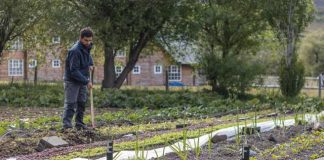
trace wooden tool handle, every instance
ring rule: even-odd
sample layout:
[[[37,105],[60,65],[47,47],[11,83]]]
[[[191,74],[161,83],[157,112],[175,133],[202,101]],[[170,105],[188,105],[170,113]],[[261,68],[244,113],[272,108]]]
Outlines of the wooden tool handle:
[[[90,79],[93,85],[94,79],[94,75],[93,77],[95,68],[94,66],[92,70],[90,73]]]
[[[94,112],[93,97],[93,90],[94,89],[90,88],[90,104],[91,118],[92,128],[95,128],[95,116]],[[93,84],[93,69],[90,73],[90,79],[92,82]]]

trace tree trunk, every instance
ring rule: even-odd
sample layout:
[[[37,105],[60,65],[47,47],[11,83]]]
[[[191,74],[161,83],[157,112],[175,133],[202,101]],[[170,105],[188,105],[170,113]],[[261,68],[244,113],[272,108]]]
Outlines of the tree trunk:
[[[3,55],[3,53],[4,45],[0,44],[0,65],[1,63],[1,59]]]
[[[133,69],[137,61],[142,50],[146,45],[149,40],[153,38],[154,34],[155,36],[158,30],[153,31],[151,30],[145,30],[139,34],[139,37],[134,46],[132,46],[129,55],[129,61],[127,62],[125,67],[120,75],[119,75],[116,80],[116,77],[114,69],[114,59],[115,57],[113,53],[113,49],[112,48],[105,45],[105,55],[104,74],[104,79],[102,83],[102,88],[120,88],[125,80],[130,71]]]
[[[213,80],[211,81],[212,91],[216,92],[218,87],[217,82],[216,80]]]
[[[165,87],[166,91],[169,91],[169,79],[168,70],[166,66],[165,73]]]
[[[126,78],[126,85],[131,85],[132,84],[131,80],[132,80],[131,74],[128,74]],[[126,55],[126,65],[129,61],[129,59],[130,57]],[[131,47],[130,49],[132,49]]]
[[[287,44],[286,59],[286,64],[288,68],[291,66],[291,63],[294,52],[294,44],[295,46],[294,39],[295,39],[294,36],[294,32],[292,28],[292,27],[289,26],[290,29],[288,29],[288,35]]]
[[[23,55],[24,53],[24,60],[23,58],[24,64],[24,83],[26,84],[28,80],[28,63],[27,50],[24,50]]]
[[[218,84],[216,80],[215,80],[211,82],[212,84],[211,83],[212,87],[212,91],[217,92],[217,93],[226,97],[230,96],[229,95],[229,93],[228,89],[220,84]]]
[[[139,35],[139,39],[135,46],[130,50],[129,59],[129,60],[126,65],[124,69],[120,75],[117,79],[115,83],[115,88],[120,88],[122,85],[124,81],[129,73],[134,67],[137,61],[142,50],[146,45],[147,43],[155,34],[150,34],[150,32],[148,31],[144,32],[143,32]]]
[[[105,56],[104,67],[104,80],[102,82],[102,88],[115,88],[115,81],[116,77],[115,70],[114,58],[115,58],[113,53],[113,49],[106,44],[105,43],[105,48],[104,52]]]
[[[36,65],[34,69],[34,85],[36,86],[37,85],[38,77],[38,66]]]
[[[287,33],[288,33],[287,39],[287,43],[286,58],[286,64],[288,68],[290,68],[293,55],[295,51],[294,52],[295,46],[294,48],[295,43],[296,35],[294,35],[295,31],[293,26],[292,17],[294,13],[293,11],[294,5],[293,7],[292,1],[291,0],[289,4],[288,19]]]
[[[315,63],[318,64],[319,62],[319,51],[315,50],[314,52],[315,56]]]
[[[223,59],[226,58],[229,53],[229,49],[227,47],[223,46],[222,51],[222,57]]]

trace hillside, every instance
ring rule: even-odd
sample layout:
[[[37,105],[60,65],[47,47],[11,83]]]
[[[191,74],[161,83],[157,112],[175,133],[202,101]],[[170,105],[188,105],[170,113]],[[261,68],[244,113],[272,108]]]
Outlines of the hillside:
[[[315,5],[317,9],[321,8],[324,9],[324,0],[314,0]]]
[[[312,31],[322,29],[324,28],[324,0],[314,0],[314,2],[316,9],[316,13],[314,21],[313,21],[307,29],[307,31]]]

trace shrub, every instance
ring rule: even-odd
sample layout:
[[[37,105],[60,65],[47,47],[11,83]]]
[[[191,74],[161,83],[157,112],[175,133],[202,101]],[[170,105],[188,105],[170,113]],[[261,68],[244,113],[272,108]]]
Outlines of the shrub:
[[[285,57],[282,58],[281,61],[279,69],[279,82],[281,91],[284,96],[289,98],[296,97],[300,92],[304,85],[305,80],[304,77],[304,65],[299,61],[297,61],[297,56],[296,56],[292,58],[292,61],[290,66],[287,66],[286,63]]]
[[[251,60],[251,56],[243,56],[235,55],[222,58],[215,53],[210,53],[208,54],[204,54],[199,58],[201,67],[207,79],[211,85],[213,90],[222,95],[227,96],[232,93],[238,93],[243,95],[247,89],[251,86],[254,80],[256,80],[257,76],[263,72],[263,65],[259,62]]]

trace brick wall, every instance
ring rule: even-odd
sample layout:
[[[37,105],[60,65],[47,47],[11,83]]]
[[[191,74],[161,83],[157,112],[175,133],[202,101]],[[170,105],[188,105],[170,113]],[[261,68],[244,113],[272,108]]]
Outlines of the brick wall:
[[[193,84],[193,77],[194,79],[193,74],[193,70],[191,66],[187,65],[182,65],[182,82],[186,85],[188,85],[192,86]]]
[[[150,55],[141,56],[138,61],[136,65],[140,66],[141,70],[140,74],[134,74],[131,72],[129,76],[130,85],[141,86],[160,86],[165,84],[165,71],[166,67],[169,63],[168,58],[163,52],[159,51],[154,54]],[[162,74],[155,74],[154,71],[154,66],[156,65],[162,65]]]
[[[140,66],[140,74],[135,74],[131,71],[128,76],[127,80],[129,85],[140,86],[161,86],[165,84],[165,72],[168,66],[172,63],[168,55],[161,51],[158,51],[153,54],[140,56],[140,57],[136,65]],[[53,68],[52,63],[53,59],[58,59],[59,57],[52,54],[46,54],[46,61],[42,63],[38,62],[38,81],[62,81],[64,73],[64,60],[61,60],[61,66],[58,68]],[[18,51],[14,52],[9,52],[5,52],[0,65],[0,80],[11,80],[11,77],[8,76],[8,59],[19,59],[23,60],[23,52]],[[193,70],[191,66],[187,65],[181,65],[181,82],[187,85],[193,85]],[[104,75],[103,64],[95,64],[96,69],[94,74],[94,83],[101,83],[103,79]],[[28,68],[28,79],[32,82],[34,79],[34,74],[35,68]],[[162,74],[154,74],[154,65],[162,65]],[[116,57],[116,60],[125,65],[126,60],[125,57]],[[28,55],[28,60],[35,59],[32,53]],[[23,76],[14,77],[14,80],[23,80]]]
[[[64,65],[62,61],[60,67],[56,68],[55,69],[52,65],[52,61],[55,59],[59,59],[59,57],[52,54],[47,53],[45,62],[40,63],[42,62],[37,62],[38,66],[38,80],[43,81],[62,81],[63,77]],[[14,81],[19,80],[23,80],[24,75],[18,76],[9,76],[8,69],[9,65],[8,67],[9,60],[14,59],[22,60],[24,64],[24,53],[21,51],[5,51],[0,63],[0,80],[10,81],[13,78]],[[30,69],[29,64],[27,65],[28,73],[28,80],[33,82],[34,78],[35,69],[31,67]],[[28,53],[28,57],[27,62],[29,63],[30,59],[35,59],[33,53]]]
[[[53,67],[52,63],[54,59],[59,59],[59,57],[52,54],[47,54],[46,57],[47,57],[45,61],[38,65],[38,69],[37,73],[38,77],[38,80],[43,81],[61,81],[63,80],[64,70],[64,61],[62,60],[60,60],[60,67]],[[28,75],[29,80],[34,80],[34,76],[35,70],[34,68],[29,68]],[[33,59],[32,55],[31,57],[30,55],[29,59]],[[39,61],[38,63],[40,63]]]
[[[23,80],[23,75],[21,76],[9,76],[8,69],[8,64],[10,59],[14,59],[23,60],[23,52],[19,51],[4,51],[3,53],[3,57],[1,58],[0,65],[0,80],[10,81],[13,80]]]

